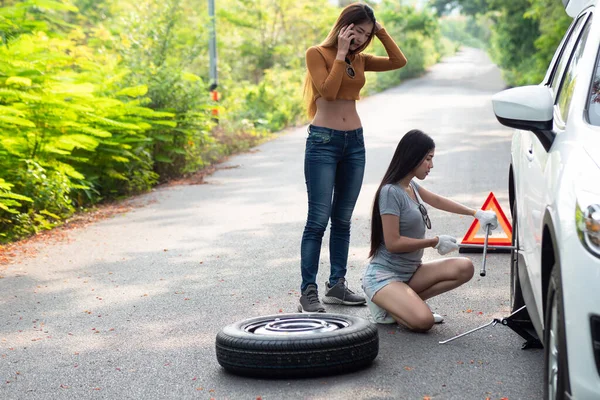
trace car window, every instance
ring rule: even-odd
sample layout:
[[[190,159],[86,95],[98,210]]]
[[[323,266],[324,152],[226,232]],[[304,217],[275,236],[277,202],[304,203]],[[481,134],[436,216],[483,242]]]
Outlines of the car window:
[[[596,126],[600,126],[600,54],[599,54],[596,61],[596,65],[594,71],[594,75],[591,86],[586,109],[587,113],[587,118],[589,123]]]
[[[553,73],[550,84],[555,101],[557,92],[558,94],[558,89],[562,80],[563,74],[564,71],[569,59],[572,52],[573,45],[578,37],[579,28],[585,19],[586,15],[581,17],[577,20],[576,25],[571,31],[570,36],[561,50],[562,52]]]
[[[555,52],[550,63],[549,67],[543,82],[547,86],[551,86],[552,80],[557,78],[556,77],[560,74],[556,73],[558,61],[559,60],[566,46],[565,45],[573,33],[573,32],[577,31],[585,15],[581,15],[578,19],[574,20],[570,26],[567,30]]]
[[[576,82],[579,68],[578,68],[589,32],[591,24],[591,17],[586,23],[579,38],[571,57],[567,65],[562,83],[558,92],[556,102],[559,114],[561,117],[563,122],[566,122],[568,117],[569,107]]]

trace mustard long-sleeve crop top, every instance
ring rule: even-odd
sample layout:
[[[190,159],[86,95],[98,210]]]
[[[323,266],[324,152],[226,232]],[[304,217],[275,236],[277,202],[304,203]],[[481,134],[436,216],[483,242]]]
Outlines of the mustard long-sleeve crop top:
[[[375,34],[383,44],[389,57],[384,57],[361,53],[348,56],[355,73],[354,79],[346,73],[346,61],[336,60],[337,48],[317,46],[310,47],[306,52],[306,64],[313,87],[313,103],[317,98],[322,97],[326,100],[331,101],[338,99],[351,100],[358,100],[360,91],[365,83],[364,71],[386,71],[400,68],[407,64],[407,59],[394,41],[383,28],[378,30]]]

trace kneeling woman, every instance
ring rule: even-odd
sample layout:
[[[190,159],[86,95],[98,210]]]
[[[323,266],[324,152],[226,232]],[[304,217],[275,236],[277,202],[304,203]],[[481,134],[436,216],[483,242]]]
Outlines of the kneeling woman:
[[[425,238],[425,231],[432,227],[424,203],[447,212],[476,217],[482,226],[490,225],[493,230],[498,224],[496,214],[492,211],[475,210],[427,190],[416,183],[413,178],[424,180],[432,169],[435,146],[434,141],[426,134],[418,130],[410,130],[400,141],[386,173],[377,191],[373,207],[370,256],[371,260],[363,278],[363,286],[371,313],[377,323],[399,323],[415,331],[424,332],[430,329],[434,323],[443,321],[440,315],[434,314],[425,302],[428,299],[458,287],[471,279],[474,269],[471,259],[462,257],[448,258],[422,263],[424,248],[434,247],[442,256],[459,248],[455,238],[447,235]]]

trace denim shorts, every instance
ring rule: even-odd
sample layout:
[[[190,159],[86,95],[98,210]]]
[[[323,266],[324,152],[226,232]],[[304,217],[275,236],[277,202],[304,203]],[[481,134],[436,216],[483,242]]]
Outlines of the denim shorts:
[[[395,271],[378,264],[371,263],[367,267],[364,274],[362,282],[362,286],[365,293],[368,297],[370,301],[376,293],[384,287],[393,282],[408,282],[415,272],[403,272]]]

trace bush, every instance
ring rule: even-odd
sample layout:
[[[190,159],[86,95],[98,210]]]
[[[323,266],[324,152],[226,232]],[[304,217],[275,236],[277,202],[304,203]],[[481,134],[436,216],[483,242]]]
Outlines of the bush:
[[[22,160],[22,165],[14,172],[14,192],[29,200],[13,204],[12,210],[3,210],[0,214],[0,226],[4,236],[0,238],[0,242],[16,237],[21,237],[36,233],[45,229],[50,229],[61,223],[61,220],[71,216],[75,210],[70,197],[72,185],[69,177],[57,170],[43,167],[34,160]]]

